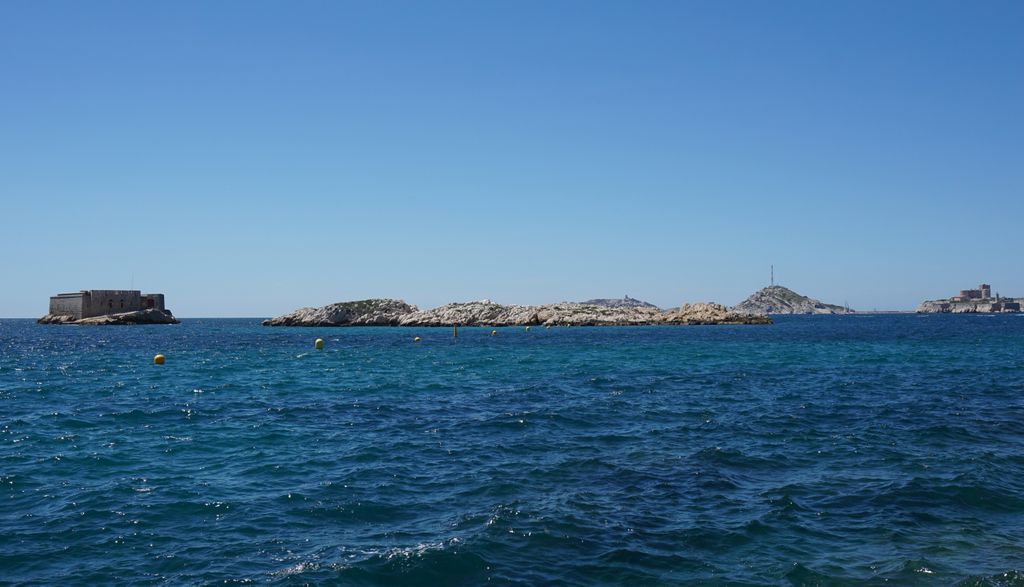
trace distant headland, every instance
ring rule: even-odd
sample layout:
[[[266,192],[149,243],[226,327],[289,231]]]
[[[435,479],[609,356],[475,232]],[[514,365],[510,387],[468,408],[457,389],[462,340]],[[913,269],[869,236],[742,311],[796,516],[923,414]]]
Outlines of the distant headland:
[[[756,292],[731,309],[736,312],[760,315],[779,314],[847,314],[855,312],[847,307],[826,303],[797,293],[781,285],[771,285]]]
[[[149,324],[175,324],[180,323],[165,306],[164,293],[150,293],[144,294],[138,290],[82,290],[74,293],[63,293],[50,297],[48,314],[36,321],[42,324],[112,325]]]

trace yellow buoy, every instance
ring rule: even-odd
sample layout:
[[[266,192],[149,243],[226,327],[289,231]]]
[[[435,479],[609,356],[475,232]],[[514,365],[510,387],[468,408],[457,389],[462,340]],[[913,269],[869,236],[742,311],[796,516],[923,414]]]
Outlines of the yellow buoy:
[[[163,365],[165,362],[165,356],[161,354],[158,354],[153,357],[153,363],[157,365]]]
[[[324,347],[324,342],[321,338],[317,338],[314,343],[315,348],[321,351]]]
[[[492,330],[491,332],[491,336],[496,336],[497,332],[496,330]]]
[[[417,336],[414,338],[414,342],[418,342],[421,341],[421,337]]]

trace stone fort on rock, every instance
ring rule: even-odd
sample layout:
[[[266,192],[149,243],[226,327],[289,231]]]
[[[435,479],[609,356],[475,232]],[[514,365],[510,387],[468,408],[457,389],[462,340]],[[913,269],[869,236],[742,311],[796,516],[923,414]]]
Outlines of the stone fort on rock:
[[[930,300],[922,302],[916,311],[919,313],[991,313],[1020,312],[1024,298],[1012,298],[1002,297],[997,293],[993,298],[990,284],[979,284],[978,289],[969,289],[961,290],[959,294],[943,300]]]
[[[50,297],[49,308],[49,316],[69,316],[74,320],[79,320],[87,318],[150,309],[166,311],[165,306],[164,294],[156,293],[143,294],[138,290],[83,290],[73,293],[63,293]]]

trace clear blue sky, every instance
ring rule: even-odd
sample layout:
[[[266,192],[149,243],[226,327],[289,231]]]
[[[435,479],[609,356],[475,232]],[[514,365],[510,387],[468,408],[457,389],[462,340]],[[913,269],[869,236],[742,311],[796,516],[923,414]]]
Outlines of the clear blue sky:
[[[707,299],[733,305],[767,283],[772,262],[779,282],[814,297],[859,308],[900,309],[986,281],[1003,294],[1024,296],[1024,33],[1023,2],[528,2],[59,2],[10,0],[0,6],[0,316],[41,316],[51,293],[128,286],[164,293],[178,316],[268,316],[303,306],[370,297],[399,297],[423,307],[485,297],[512,304],[632,295],[665,306]]]

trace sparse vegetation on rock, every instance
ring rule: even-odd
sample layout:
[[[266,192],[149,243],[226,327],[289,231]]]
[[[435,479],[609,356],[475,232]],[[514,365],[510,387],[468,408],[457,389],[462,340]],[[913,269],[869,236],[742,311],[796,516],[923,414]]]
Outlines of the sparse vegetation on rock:
[[[763,315],[778,314],[839,314],[854,313],[844,306],[829,304],[797,293],[783,286],[775,285],[761,289],[739,304],[733,307],[732,310],[741,313]]]
[[[429,310],[420,310],[399,300],[381,299],[338,303],[319,308],[303,308],[282,316],[264,321],[265,326],[497,326],[594,326],[732,324],[771,324],[770,318],[734,312],[719,304],[688,304],[665,312],[649,304],[641,305],[614,306],[569,302],[533,306],[500,304],[487,300],[452,303]]]

